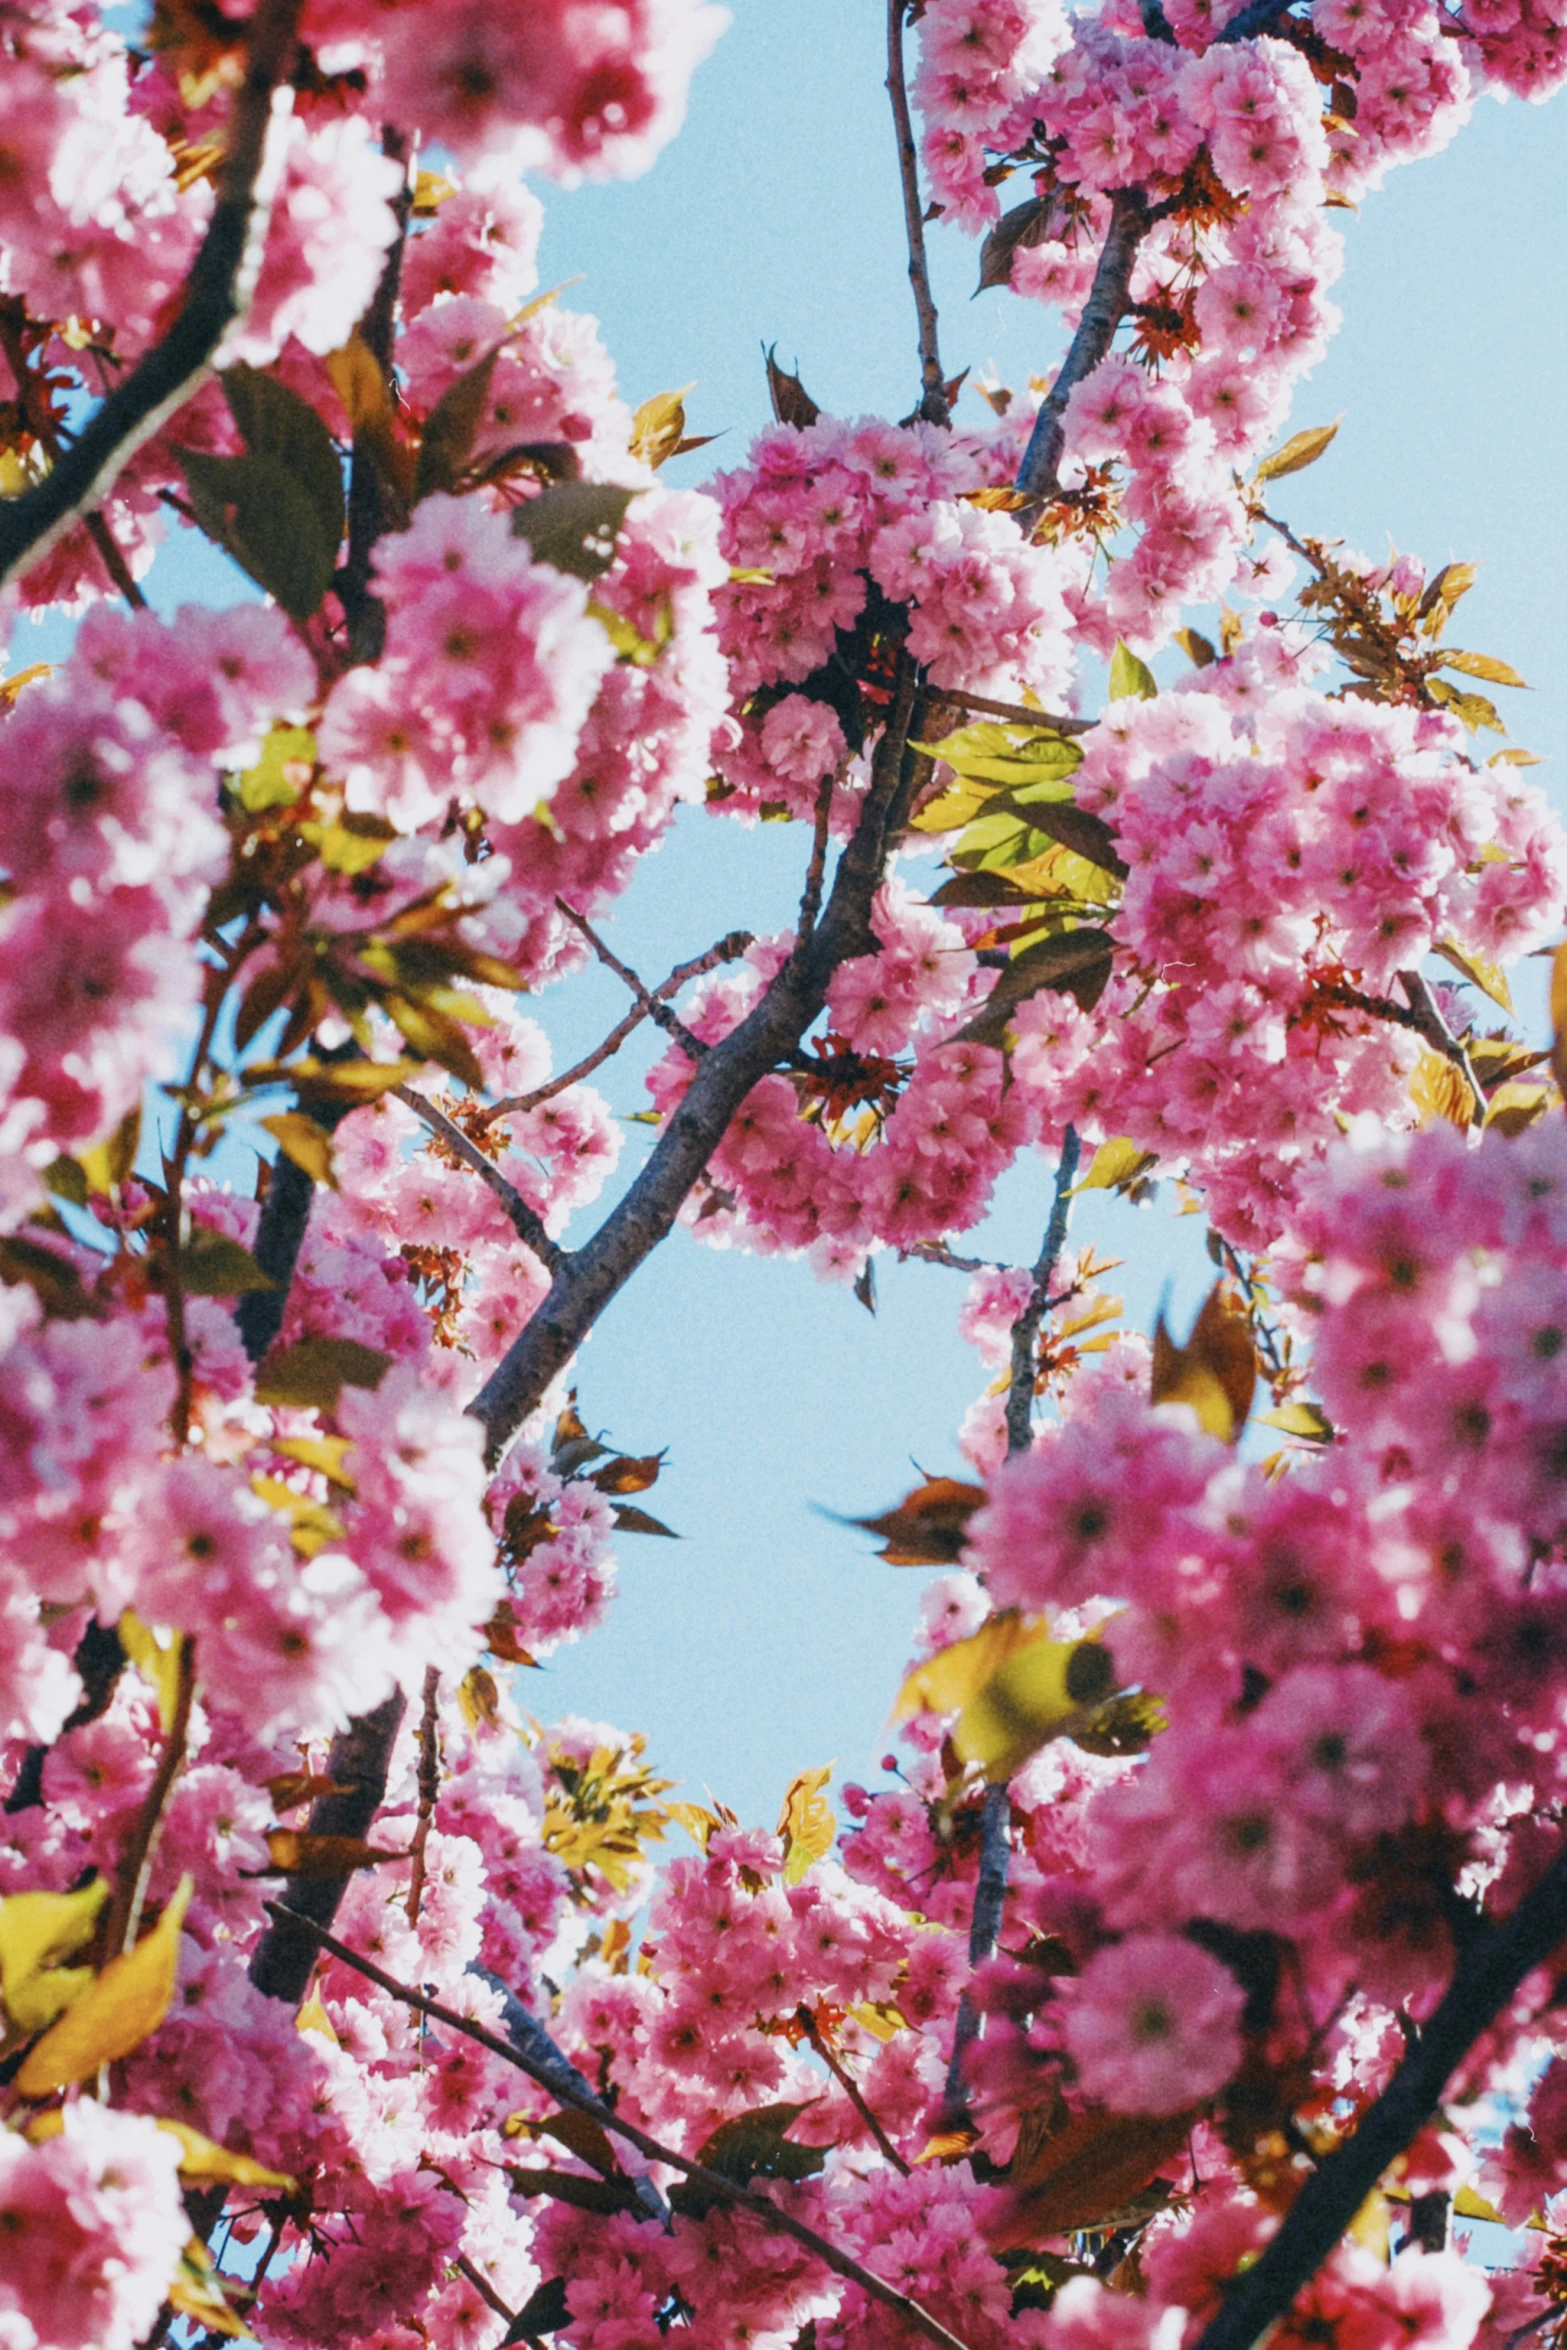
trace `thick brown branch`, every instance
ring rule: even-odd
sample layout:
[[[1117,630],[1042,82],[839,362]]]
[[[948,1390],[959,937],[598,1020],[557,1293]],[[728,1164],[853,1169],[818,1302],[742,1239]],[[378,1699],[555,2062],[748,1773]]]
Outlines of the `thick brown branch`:
[[[1130,300],[1130,282],[1141,242],[1151,223],[1149,203],[1140,189],[1125,189],[1113,193],[1110,224],[1081,320],[1049,393],[1039,409],[1017,478],[1017,489],[1042,503],[1057,494],[1064,441],[1064,412],[1071,393],[1107,355]]]
[[[1068,1124],[1064,1132],[1051,1213],[1039,1257],[1033,1269],[1030,1300],[1012,1326],[1010,1376],[1006,1412],[1008,1458],[1027,1451],[1032,1443],[1032,1412],[1037,1372],[1039,1331],[1047,1309],[1057,1264],[1065,1242],[1080,1154],[1080,1141],[1075,1128]]]
[[[949,409],[939,349],[937,313],[931,289],[924,237],[924,214],[919,185],[918,157],[906,86],[903,43],[909,0],[887,0],[887,88],[894,119],[909,262],[908,270],[917,315],[922,394],[917,414],[942,427],[949,423]]]
[[[591,2115],[602,2128],[633,2146],[648,2160],[680,2171],[714,2199],[748,2210],[772,2228],[795,2239],[832,2270],[902,2317],[941,2350],[966,2350],[960,2340],[923,2309],[756,2188],[744,2186],[659,2142],[595,2096],[574,2094],[553,2069],[537,2065],[506,2039],[398,1980],[306,1918],[279,1903],[265,1905],[279,1924],[286,1924],[377,1985],[390,1996],[485,2048],[527,2075],[563,2103],[574,2105]]]
[[[1526,1979],[1567,1937],[1567,1854],[1565,1848],[1510,1917],[1466,1943],[1447,1991],[1386,2087],[1359,2122],[1354,2135],[1311,2173],[1276,2233],[1253,2266],[1231,2283],[1222,2308],[1199,2338],[1194,2350],[1250,2350],[1327,2260],[1384,2172],[1431,2118],[1451,2077]]]
[[[539,1215],[502,1173],[501,1169],[467,1134],[416,1089],[401,1084],[391,1089],[395,1097],[415,1112],[442,1144],[480,1176],[501,1204],[521,1240],[552,1273],[558,1273],[569,1262],[567,1254],[551,1237]]]
[[[252,21],[245,76],[233,103],[226,160],[209,226],[187,279],[184,303],[170,328],[98,407],[44,481],[17,497],[0,502],[0,586],[37,561],[84,510],[99,505],[128,459],[196,392],[225,333],[247,308],[261,260],[269,205],[259,192],[276,97],[292,67],[303,0],[261,0]]]
[[[384,1800],[392,1752],[406,1705],[402,1692],[395,1690],[379,1707],[351,1722],[331,1743],[325,1773],[344,1792],[317,1800],[309,1816],[308,1833],[365,1839]],[[258,1942],[249,1970],[251,1983],[264,1994],[296,2005],[304,1997],[316,1959],[316,1931],[333,1920],[349,1879],[290,1877],[286,1885],[287,1915],[277,1916]]]
[[[733,1116],[755,1084],[797,1047],[825,1003],[828,982],[841,963],[877,949],[869,912],[891,848],[902,828],[924,763],[910,745],[917,700],[914,670],[905,659],[856,830],[840,859],[825,911],[809,938],[802,938],[743,1022],[704,1054],[642,1171],[595,1233],[577,1250],[469,1409],[485,1425],[490,1459],[497,1460],[624,1283],[672,1229],[683,1204],[705,1169]]]

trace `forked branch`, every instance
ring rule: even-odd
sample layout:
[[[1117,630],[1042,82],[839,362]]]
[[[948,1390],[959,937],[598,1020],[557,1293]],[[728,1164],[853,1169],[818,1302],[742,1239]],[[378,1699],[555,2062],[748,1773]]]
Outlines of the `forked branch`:
[[[924,215],[919,183],[917,150],[907,92],[903,43],[910,0],[887,0],[887,88],[894,118],[908,253],[908,271],[917,314],[922,393],[918,414],[930,422],[944,426],[949,422],[949,406],[939,350],[937,313],[931,289],[924,234]]]
[[[184,301],[171,326],[97,408],[47,477],[23,494],[0,502],[0,587],[36,562],[85,509],[98,506],[129,459],[196,392],[225,333],[246,311],[259,270],[269,211],[264,169],[269,131],[294,60],[303,0],[261,0],[252,20],[244,77],[233,102],[227,155],[211,220],[186,282]]]

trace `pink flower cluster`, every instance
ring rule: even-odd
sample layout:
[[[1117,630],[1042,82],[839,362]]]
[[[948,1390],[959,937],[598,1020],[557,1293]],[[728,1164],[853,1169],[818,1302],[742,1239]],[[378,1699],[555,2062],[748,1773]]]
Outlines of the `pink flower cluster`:
[[[1368,1111],[1395,1125],[1414,1119],[1406,1088],[1420,1040],[1366,1007],[1394,997],[1396,979],[1445,940],[1489,960],[1510,961],[1549,936],[1567,892],[1567,855],[1546,800],[1506,767],[1472,768],[1455,724],[1441,714],[1319,695],[1304,683],[1310,664],[1281,629],[1152,701],[1121,700],[1087,741],[1075,796],[1111,824],[1130,871],[1113,932],[1126,957],[1092,1015],[1057,994],[1036,995],[1016,1015],[1015,1075],[1047,1134],[1072,1121],[1093,1135],[1129,1134],[1148,1150],[1189,1165],[1218,1224],[1235,1237],[1264,1242],[1278,1233],[1302,1171],[1332,1142],[1340,1120]]]
[[[928,425],[843,424],[824,419],[804,430],[776,428],[757,439],[745,469],[719,478],[723,552],[741,574],[718,597],[720,640],[730,664],[731,690],[746,719],[722,749],[718,768],[731,796],[717,801],[747,814],[766,804],[809,816],[824,778],[841,774],[852,745],[843,736],[841,692],[829,670],[840,640],[890,605],[906,612],[908,649],[935,684],[1059,701],[1070,681],[1069,616],[1063,592],[1073,565],[1024,541],[1011,517],[966,503],[972,493],[1007,483],[1016,465],[1015,435],[947,433]]]

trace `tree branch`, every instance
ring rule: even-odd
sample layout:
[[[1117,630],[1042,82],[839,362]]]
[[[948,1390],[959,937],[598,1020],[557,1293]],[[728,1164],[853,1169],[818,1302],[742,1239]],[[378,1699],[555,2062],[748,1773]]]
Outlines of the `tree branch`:
[[[325,1774],[345,1792],[319,1799],[310,1810],[308,1834],[365,1838],[384,1800],[392,1752],[405,1708],[404,1694],[396,1689],[375,1710],[350,1722],[331,1742]],[[349,1878],[288,1878],[285,1904],[267,1906],[276,1913],[252,1954],[248,1978],[258,1991],[296,2006],[304,1997],[314,1965],[319,1931],[332,1923]]]
[[[1077,1130],[1069,1124],[1064,1131],[1051,1214],[1039,1257],[1033,1269],[1030,1300],[1012,1326],[1010,1378],[1006,1409],[1007,1451],[1009,1459],[1028,1450],[1032,1442],[1032,1411],[1037,1373],[1037,1345],[1040,1328],[1048,1306],[1058,1260],[1065,1242],[1081,1149]]]
[[[372,440],[356,432],[352,453],[347,506],[348,546],[344,563],[334,583],[347,622],[349,663],[356,665],[377,663],[385,649],[386,610],[370,589],[375,544],[392,523],[381,469]],[[396,313],[412,194],[405,172],[404,184],[393,206],[398,231],[385,261],[370,308],[358,328],[359,336],[380,368],[390,394],[395,391],[392,358]],[[382,155],[406,167],[409,151],[408,139],[389,127],[382,134]]]
[[[932,689],[927,690],[925,698],[932,705],[956,706],[1013,723],[1021,723],[1059,734],[1072,736],[1090,733],[1100,721],[1050,713],[996,700],[959,689]]]
[[[654,991],[650,991],[637,973],[618,958],[585,918],[563,898],[556,897],[556,907],[588,942],[599,961],[618,976],[634,995],[644,1017],[652,1019],[692,1060],[700,1060],[708,1049],[705,1043],[693,1036],[668,1005]]]
[[[527,1095],[510,1097],[480,1110],[480,1122],[486,1126],[502,1117],[527,1114],[589,1075],[611,1057],[649,1014],[639,1001],[596,1048],[575,1065]],[[727,935],[703,955],[679,966],[650,993],[661,1002],[677,994],[688,982],[725,963],[739,959],[755,941],[751,932],[738,930]]]
[[[278,1902],[265,1905],[276,1921],[291,1927],[401,2002],[490,2051],[523,2072],[561,2101],[587,2113],[606,2131],[623,2139],[649,2160],[680,2171],[714,2199],[751,2211],[768,2226],[795,2239],[832,2270],[902,2317],[941,2350],[966,2350],[961,2341],[925,2310],[754,2187],[745,2186],[669,2148],[633,2124],[592,2093],[580,2094],[555,2069],[537,2064],[510,2042],[390,1975],[313,1922]]]
[[[971,1921],[969,1956],[971,1968],[980,1965],[993,1953],[1000,1930],[1010,1866],[1011,1797],[1008,1782],[987,1784],[982,1817],[981,1857]],[[959,2002],[944,2095],[944,2119],[949,2129],[967,2125],[968,2101],[963,2075],[967,2051],[979,2035],[980,2017],[966,1986]]]
[[[915,667],[904,655],[894,702],[873,762],[872,778],[855,832],[840,858],[826,909],[809,938],[802,938],[744,1021],[704,1054],[642,1171],[604,1221],[557,1275],[551,1290],[469,1408],[486,1428],[489,1458],[496,1461],[620,1288],[670,1231],[735,1113],[753,1086],[798,1045],[825,1002],[829,979],[842,962],[877,950],[869,910],[892,846],[905,822],[924,762],[911,744],[918,701]]]
[[[1487,1100],[1467,1051],[1445,1020],[1429,985],[1421,974],[1412,970],[1401,970],[1397,975],[1410,1004],[1413,1025],[1433,1050],[1451,1062],[1463,1077],[1470,1091],[1472,1103],[1470,1124],[1483,1123]]]
[[[99,505],[128,459],[196,392],[225,333],[245,313],[259,271],[271,201],[261,191],[269,130],[292,67],[303,0],[261,0],[252,21],[245,74],[232,106],[227,157],[212,218],[187,280],[184,303],[171,327],[103,401],[45,479],[16,498],[0,501],[0,586],[37,561],[85,509]]]
[[[917,413],[931,423],[944,427],[950,422],[944,375],[939,353],[937,312],[931,290],[925,246],[923,206],[919,187],[918,156],[906,87],[903,40],[909,0],[887,0],[887,88],[894,118],[909,261],[908,270],[917,315],[922,394]]]
[[[1057,495],[1064,440],[1063,415],[1071,393],[1109,353],[1115,333],[1129,306],[1131,278],[1141,243],[1151,224],[1151,210],[1144,192],[1134,188],[1115,191],[1111,198],[1111,219],[1087,302],[1065,358],[1048,395],[1038,412],[1017,478],[1017,489],[1042,504]]]
[[[1449,1988],[1380,2096],[1359,2121],[1355,2134],[1310,2174],[1282,2223],[1253,2265],[1230,2284],[1222,2308],[1201,2334],[1193,2350],[1247,2350],[1283,2314],[1333,2251],[1378,2179],[1428,2122],[1455,2070],[1531,1973],[1567,1938],[1567,1847],[1563,1849],[1510,1917],[1470,1940],[1458,1958]]]
[[[455,1156],[477,1173],[500,1202],[520,1239],[552,1273],[557,1273],[568,1263],[568,1254],[550,1236],[541,1218],[483,1149],[433,1103],[411,1086],[399,1085],[391,1089],[394,1097],[409,1107]]]

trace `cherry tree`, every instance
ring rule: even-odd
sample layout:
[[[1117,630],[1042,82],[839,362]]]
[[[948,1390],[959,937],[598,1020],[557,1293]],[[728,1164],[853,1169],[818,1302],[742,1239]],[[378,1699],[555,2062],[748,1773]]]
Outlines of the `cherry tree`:
[[[1561,0],[1100,0],[888,0],[887,77],[918,336],[907,417],[834,419],[770,358],[774,426],[700,494],[659,480],[690,435],[676,394],[626,408],[594,323],[538,290],[531,180],[636,173],[670,136],[722,14],[697,0],[155,0],[133,47],[85,0],[12,0],[0,13],[0,552],[7,611],[72,615],[72,650],[1,688],[0,1647],[0,2344],[85,2350],[249,2336],[281,2350],[649,2350],[674,2329],[708,2350],[1001,2350],[1301,2350],[1506,2349],[1567,2327],[1564,1710],[1567,1699],[1567,1054],[1521,1033],[1506,971],[1555,944],[1567,902],[1567,841],[1487,695],[1517,673],[1450,638],[1471,571],[1364,559],[1291,524],[1288,483],[1332,438],[1289,414],[1333,327],[1342,212],[1455,135],[1484,92],[1543,100],[1567,75]],[[897,1711],[903,1760],[875,1792],[802,1772],[774,1828],[681,1800],[633,1733],[530,1715],[525,1669],[601,1620],[660,1467],[590,1434],[570,1385],[583,1340],[674,1227],[867,1289],[878,1254],[954,1266],[986,1385],[960,1436],[974,1480],[928,1479],[870,1523],[890,1562],[933,1569]],[[601,921],[682,808],[794,827],[800,907],[781,937],[723,928],[651,981],[618,960]],[[1217,1281],[1191,1332],[1130,1334],[1070,1216],[1077,1195],[1171,1180],[1206,1219]],[[1053,378],[956,415],[923,246],[935,214],[973,233],[980,276],[1058,311],[1069,339]],[[1054,1192],[1034,1263],[966,1255],[1001,1173],[1032,1153]],[[595,1075],[652,1022],[648,1159],[603,1213],[619,1135]],[[574,1066],[553,1066],[546,992],[596,960],[625,986],[625,1016]],[[221,548],[244,600],[157,618],[140,586],[162,543]],[[1482,2266],[1463,2225],[1518,2229]],[[1159,692],[1148,661],[1176,644],[1188,673]]]

